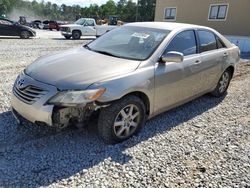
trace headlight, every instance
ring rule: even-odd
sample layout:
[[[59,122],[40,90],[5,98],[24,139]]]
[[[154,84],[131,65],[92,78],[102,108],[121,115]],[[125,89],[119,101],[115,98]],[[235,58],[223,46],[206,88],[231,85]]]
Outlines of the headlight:
[[[66,106],[70,106],[83,105],[89,102],[95,101],[97,99],[105,92],[105,89],[103,88],[99,89],[88,90],[78,91],[64,91],[60,92],[49,100],[48,103],[49,104],[59,105]]]

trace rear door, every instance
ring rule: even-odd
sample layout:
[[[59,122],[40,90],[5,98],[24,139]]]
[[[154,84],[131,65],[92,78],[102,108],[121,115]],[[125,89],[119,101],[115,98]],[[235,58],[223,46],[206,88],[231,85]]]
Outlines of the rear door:
[[[196,36],[194,30],[187,30],[181,32],[174,37],[167,47],[164,53],[167,53],[171,51],[176,51],[184,54],[184,58],[183,62],[179,63],[170,62],[164,63],[156,63],[155,72],[155,109],[156,113],[158,113],[177,105],[177,104],[189,99],[196,95],[199,91],[198,87],[197,82],[200,77],[199,69],[197,69],[196,64],[201,62],[200,54],[199,56],[198,52]]]
[[[199,49],[201,57],[201,61],[199,65],[197,65],[197,69],[202,73],[200,78],[199,81],[199,88],[203,91],[211,89],[216,85],[221,75],[223,63],[225,61],[227,61],[227,55],[228,57],[227,51],[224,44],[222,42],[212,31],[206,30],[197,30],[197,33],[199,41]]]

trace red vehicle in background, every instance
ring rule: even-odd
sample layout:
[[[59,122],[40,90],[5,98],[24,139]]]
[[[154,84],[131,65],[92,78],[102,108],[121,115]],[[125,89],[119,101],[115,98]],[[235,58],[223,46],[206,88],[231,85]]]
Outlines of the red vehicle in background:
[[[49,21],[49,29],[51,30],[55,29],[55,30],[59,31],[59,27],[60,28],[58,23],[56,22],[58,21]]]
[[[49,21],[47,20],[43,22],[44,26],[43,30],[44,29],[48,29],[52,30],[54,29],[58,31],[59,31],[59,27],[60,28],[58,23],[56,22],[58,21],[51,21],[53,20]]]

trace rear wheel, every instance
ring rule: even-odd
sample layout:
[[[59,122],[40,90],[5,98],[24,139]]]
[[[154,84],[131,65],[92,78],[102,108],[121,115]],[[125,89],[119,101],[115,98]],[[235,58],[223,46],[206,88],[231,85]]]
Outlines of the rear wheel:
[[[137,133],[145,123],[145,106],[141,99],[135,96],[129,96],[113,103],[112,105],[101,110],[99,117],[98,124],[98,131],[100,136],[101,136],[105,143],[112,144],[121,142],[129,138],[133,135]]]
[[[27,31],[22,31],[20,35],[20,38],[24,39],[28,39],[30,37],[30,33]]]
[[[72,35],[73,39],[77,40],[80,39],[81,35],[80,31],[73,31]]]
[[[230,83],[232,76],[232,74],[230,70],[228,68],[222,75],[220,78],[214,91],[211,92],[212,95],[216,97],[220,97],[224,95],[226,92]]]

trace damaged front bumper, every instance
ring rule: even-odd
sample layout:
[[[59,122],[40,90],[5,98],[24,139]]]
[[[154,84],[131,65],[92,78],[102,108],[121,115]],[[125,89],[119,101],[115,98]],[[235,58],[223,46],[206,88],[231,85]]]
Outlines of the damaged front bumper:
[[[96,104],[96,102],[91,102],[81,106],[69,107],[47,104],[47,101],[58,93],[58,91],[56,87],[43,83],[37,81],[33,79],[24,73],[19,75],[13,87],[13,90],[11,98],[12,111],[14,116],[19,123],[23,118],[33,123],[40,124],[62,128],[67,126],[71,123],[83,123],[89,119],[93,113],[99,109],[99,108],[107,106],[107,105]]]
[[[106,107],[104,106],[98,105],[94,102],[90,102],[92,103],[89,103],[84,106],[69,107],[65,107],[55,106],[53,110],[52,117],[53,126],[57,127],[58,128],[62,128],[66,127],[71,124],[79,125],[83,125],[90,120],[91,116],[96,112],[102,107]]]
[[[16,97],[13,94],[12,99],[12,111],[13,115],[18,123],[21,123],[24,119],[36,124],[42,125],[46,125],[58,128],[63,128],[68,126],[71,124],[78,124],[76,125],[82,124],[82,125],[88,121],[89,121],[91,116],[101,108],[108,106],[106,105],[98,105],[94,102],[89,103],[84,106],[76,107],[65,107],[50,105],[44,105],[39,108],[35,108],[34,106],[25,104]]]
[[[97,111],[101,108],[108,106],[106,105],[98,105],[94,102],[89,103],[84,106],[74,107],[65,107],[50,105],[42,105],[39,107],[27,104],[18,99],[13,93],[11,102],[12,106],[12,112],[14,116],[18,123],[20,123],[23,119],[23,118],[33,123],[41,125],[46,125],[58,128],[62,128],[66,127],[71,124],[83,124],[88,121],[93,114],[93,113]]]

